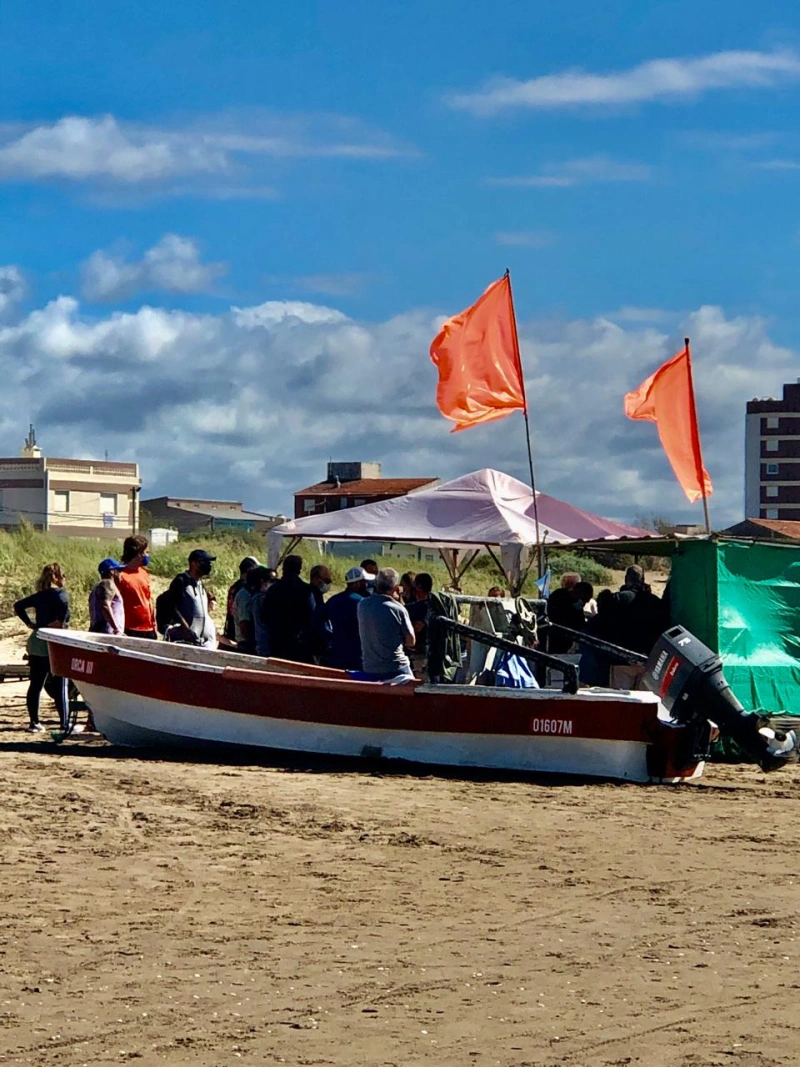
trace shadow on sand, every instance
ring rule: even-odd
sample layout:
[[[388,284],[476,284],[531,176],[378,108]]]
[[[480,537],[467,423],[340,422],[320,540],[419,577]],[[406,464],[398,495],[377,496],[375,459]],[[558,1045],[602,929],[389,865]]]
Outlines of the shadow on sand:
[[[100,738],[89,740],[82,737],[60,741],[46,739],[0,743],[0,754],[11,752],[33,755],[47,755],[71,761],[102,759],[151,763],[210,765],[221,767],[254,767],[287,773],[312,774],[332,774],[377,777],[407,777],[421,780],[436,779],[482,783],[523,783],[546,787],[571,786],[590,783],[597,785],[622,787],[642,784],[600,778],[464,767],[434,766],[404,761],[365,757],[345,757],[297,753],[261,748],[247,748],[219,743],[207,744],[197,743],[190,748],[180,749],[169,746],[130,747],[110,744]]]

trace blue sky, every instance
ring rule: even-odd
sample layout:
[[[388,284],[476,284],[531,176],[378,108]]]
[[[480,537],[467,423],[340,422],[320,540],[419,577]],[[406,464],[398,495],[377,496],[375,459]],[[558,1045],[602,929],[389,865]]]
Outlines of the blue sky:
[[[132,456],[141,461],[147,491],[244,496],[249,506],[286,511],[292,489],[318,479],[328,457],[381,459],[387,474],[454,476],[486,463],[525,475],[518,418],[450,438],[432,403],[435,377],[426,348],[442,315],[459,311],[510,266],[529,382],[541,487],[597,511],[628,518],[656,509],[691,518],[649,427],[624,422],[620,400],[693,328],[701,418],[720,520],[740,518],[744,400],[797,377],[800,323],[795,294],[800,237],[800,142],[795,117],[800,94],[800,19],[790,3],[698,2],[515,2],[293,3],[72,4],[6,5],[0,27],[5,48],[0,77],[0,325],[0,366],[9,388],[0,406],[0,447],[13,455],[31,417],[47,450]]]

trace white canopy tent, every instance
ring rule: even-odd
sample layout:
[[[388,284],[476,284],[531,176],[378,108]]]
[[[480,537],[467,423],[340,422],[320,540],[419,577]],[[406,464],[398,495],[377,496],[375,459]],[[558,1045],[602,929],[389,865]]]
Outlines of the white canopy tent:
[[[488,467],[423,491],[354,508],[290,520],[269,531],[269,560],[273,567],[305,537],[326,541],[357,541],[396,542],[437,548],[449,571],[453,585],[457,588],[464,573],[482,550],[490,552],[513,594],[517,595],[535,557],[536,527],[533,516],[533,496],[529,485]],[[580,541],[616,540],[647,537],[647,532],[583,511],[546,494],[536,493],[541,543],[566,545]]]

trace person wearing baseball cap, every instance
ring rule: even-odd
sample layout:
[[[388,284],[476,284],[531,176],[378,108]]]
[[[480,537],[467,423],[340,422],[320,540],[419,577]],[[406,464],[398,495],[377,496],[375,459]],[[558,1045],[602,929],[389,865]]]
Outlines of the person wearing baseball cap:
[[[325,603],[324,608],[331,632],[328,665],[345,670],[361,670],[361,647],[358,624],[357,610],[359,602],[367,595],[367,582],[369,575],[361,566],[350,568],[345,576],[346,586],[345,590],[333,596]]]
[[[189,553],[187,570],[173,579],[168,591],[175,623],[165,630],[165,638],[174,642],[193,644],[213,649],[217,647],[216,627],[210,615],[209,597],[202,580],[210,575],[216,556],[203,549],[196,549]]]
[[[100,580],[90,592],[88,600],[90,624],[89,629],[91,633],[120,634],[124,632],[125,614],[123,600],[119,588],[119,575],[126,565],[112,558],[106,558],[97,566]]]

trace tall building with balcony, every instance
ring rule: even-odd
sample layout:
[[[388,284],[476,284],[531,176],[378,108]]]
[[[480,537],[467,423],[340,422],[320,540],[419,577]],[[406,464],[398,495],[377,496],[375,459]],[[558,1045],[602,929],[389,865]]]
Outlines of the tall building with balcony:
[[[745,445],[745,519],[800,520],[800,381],[783,385],[782,399],[769,398],[753,399],[747,403]]]
[[[138,464],[134,463],[46,457],[37,445],[32,426],[19,458],[0,458],[0,528],[14,526],[24,520],[38,529],[47,530],[58,535],[121,539],[136,531],[138,527],[140,480]]]

